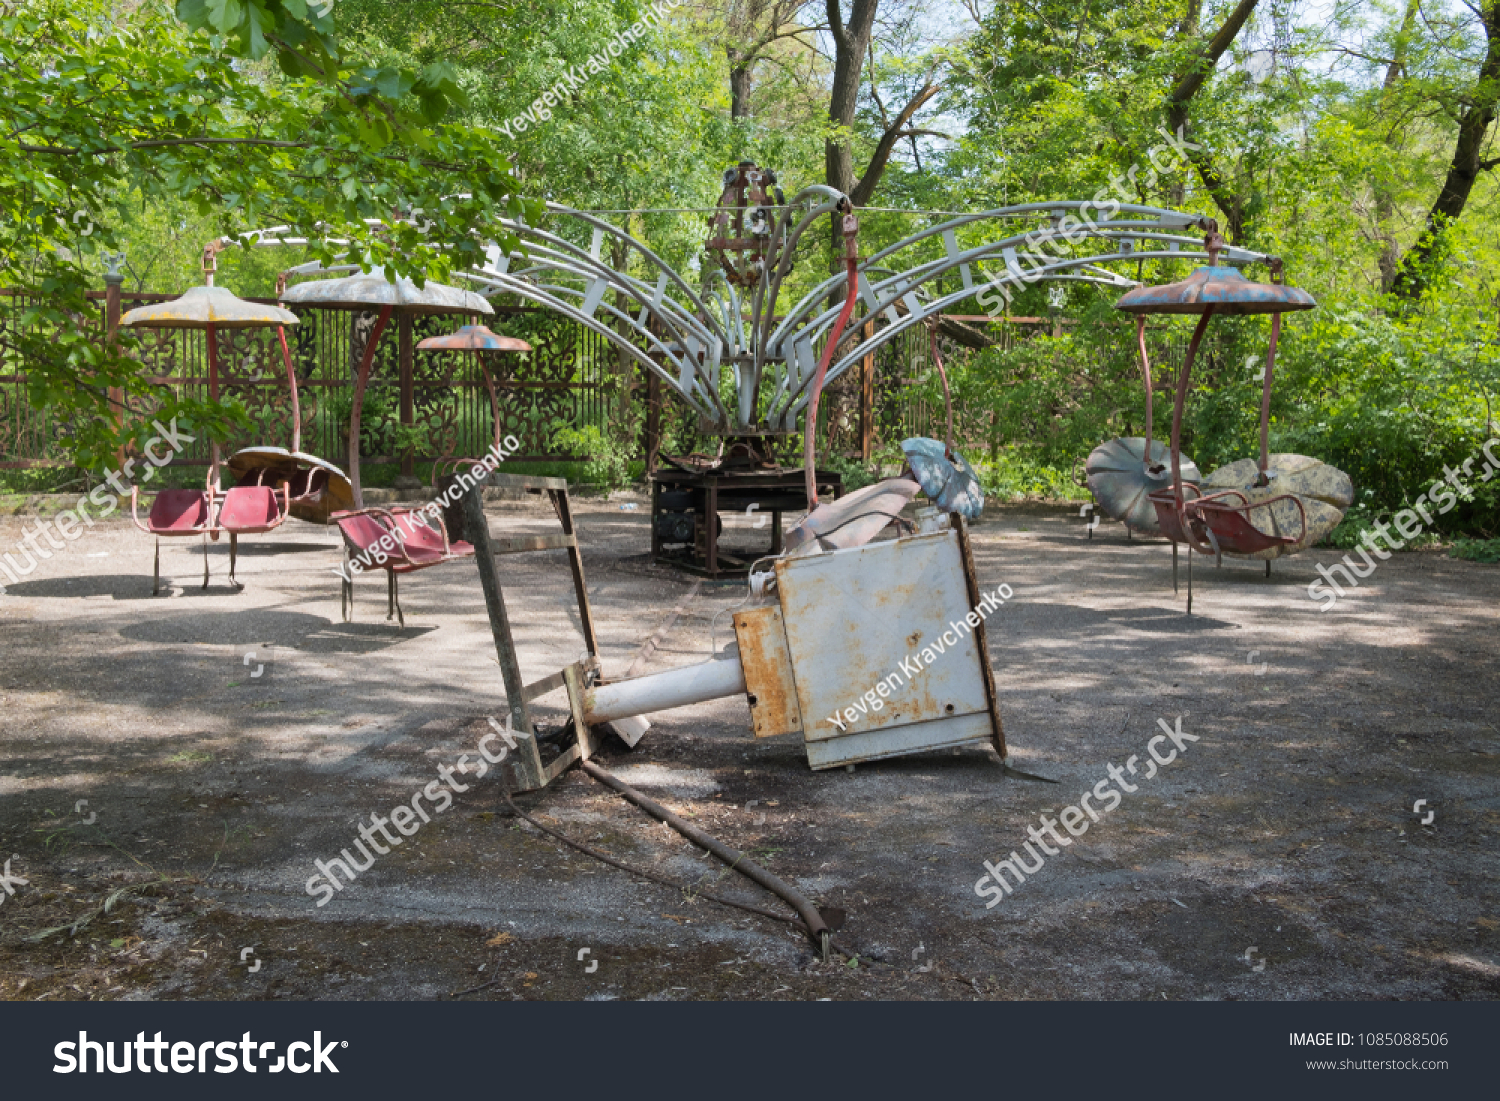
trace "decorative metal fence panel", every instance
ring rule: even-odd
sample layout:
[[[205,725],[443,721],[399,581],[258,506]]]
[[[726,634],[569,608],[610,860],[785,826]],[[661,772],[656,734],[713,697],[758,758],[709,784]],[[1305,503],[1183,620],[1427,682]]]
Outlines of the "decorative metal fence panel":
[[[614,425],[655,394],[656,414],[642,416],[642,450],[713,451],[720,441],[701,432],[696,415],[633,367],[629,401],[620,399],[620,359],[603,338],[568,319],[541,308],[497,304],[491,327],[532,343],[532,354],[492,356],[490,369],[497,388],[501,436],[514,435],[522,441],[517,458],[543,460],[575,459],[552,443],[559,426]],[[401,343],[452,330],[456,317],[395,318],[387,325],[375,356],[362,415],[361,454],[366,464],[399,462],[400,426],[414,425],[425,439],[405,465],[453,455],[479,455],[489,447],[494,434],[489,398],[474,353],[413,351],[411,377],[401,378]],[[931,336],[925,326],[914,326],[877,350],[871,366],[857,365],[830,384],[820,402],[818,454],[868,456],[911,436],[942,437],[945,417],[940,394],[933,387]],[[299,383],[303,450],[345,466],[354,372],[376,318],[375,312],[298,308],[300,323],[286,333]],[[290,446],[291,404],[276,330],[226,331],[220,334],[220,394],[240,400],[250,415],[254,428],[228,443],[228,451],[252,445]],[[0,374],[0,469],[64,463],[64,426],[27,403],[23,373]],[[192,330],[134,330],[150,381],[207,397],[206,336]],[[1001,445],[986,409],[960,407],[955,410],[955,444],[976,457]],[[1169,387],[1185,350],[1186,329],[1162,325],[1150,337],[1157,390]],[[1047,319],[962,320],[987,331],[1002,352],[1055,327]],[[0,291],[0,343],[17,323],[22,302]],[[800,464],[801,436],[772,442],[775,453],[791,465]],[[958,367],[976,353],[944,338],[944,361]],[[173,463],[207,464],[207,441],[201,439]],[[103,292],[90,294],[98,311],[80,322],[103,336]],[[171,296],[123,293],[121,311]],[[1204,368],[1213,369],[1217,349],[1204,348]],[[1133,346],[1133,334],[1122,324],[1120,341]],[[148,419],[153,409],[139,407],[134,414]]]
[[[445,317],[394,318],[381,335],[362,412],[361,453],[365,463],[397,462],[398,425],[409,424],[425,430],[426,444],[408,458],[419,463],[448,455],[482,455],[495,434],[489,398],[475,353],[413,351],[411,378],[401,378],[400,344],[451,330],[458,319]],[[522,441],[517,459],[571,459],[551,443],[559,426],[604,425],[613,356],[603,339],[578,324],[541,309],[497,305],[491,327],[525,338],[535,348],[531,354],[494,356],[490,368],[497,390],[501,436],[514,435]],[[374,312],[297,308],[300,323],[287,332],[300,398],[303,451],[345,466],[354,371],[376,319]],[[275,329],[222,331],[218,335],[220,396],[242,402],[254,428],[226,444],[229,451],[252,445],[290,446],[292,408],[278,336]],[[0,374],[0,466],[14,468],[53,464],[66,456],[58,441],[67,429],[26,402],[24,373]],[[149,381],[205,398],[208,391],[205,334],[196,330],[134,330]],[[0,299],[0,340],[17,322],[23,303],[9,294]],[[177,464],[207,464],[208,444],[202,439],[173,461]],[[123,293],[121,311],[172,296]],[[99,312],[80,321],[103,336],[103,293],[91,296]],[[132,411],[147,418],[154,410],[145,405]]]

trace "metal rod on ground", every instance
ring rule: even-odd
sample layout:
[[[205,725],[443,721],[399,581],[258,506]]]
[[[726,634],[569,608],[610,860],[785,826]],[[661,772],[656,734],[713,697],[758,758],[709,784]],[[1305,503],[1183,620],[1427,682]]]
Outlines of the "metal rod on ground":
[[[799,914],[809,934],[820,947],[826,960],[829,953],[832,932],[815,906],[802,894],[749,859],[742,853],[708,835],[590,761],[579,761],[579,767],[589,775],[614,790],[657,819],[666,823],[698,846],[705,849],[730,867],[788,902]]]
[[[1192,615],[1193,592],[1192,581],[1192,563],[1195,552],[1190,542],[1187,557],[1187,614]]]
[[[652,872],[623,863],[591,847],[571,839],[547,826],[522,810],[514,803],[507,785],[502,785],[501,790],[503,798],[512,812],[542,832],[586,855],[630,874],[727,906],[762,916],[787,924],[801,925],[800,919],[748,904],[724,898],[701,890],[697,890]]]

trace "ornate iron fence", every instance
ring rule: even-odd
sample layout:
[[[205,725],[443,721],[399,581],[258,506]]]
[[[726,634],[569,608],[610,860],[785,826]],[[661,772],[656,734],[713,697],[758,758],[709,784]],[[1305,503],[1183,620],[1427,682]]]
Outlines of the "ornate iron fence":
[[[447,455],[478,455],[488,448],[494,434],[489,401],[475,353],[414,351],[410,377],[402,376],[400,346],[452,329],[454,318],[406,316],[388,324],[377,349],[362,413],[361,451],[366,463],[423,462]],[[577,459],[551,445],[556,427],[606,423],[613,357],[604,341],[580,325],[539,308],[498,306],[490,326],[527,339],[535,349],[530,354],[498,356],[490,365],[499,398],[501,435],[513,434],[523,442],[516,458],[538,460]],[[287,333],[299,389],[303,450],[342,466],[346,460],[353,371],[375,321],[375,313],[298,308],[300,323]],[[253,444],[288,446],[291,438],[291,400],[276,331],[263,329],[219,333],[220,395],[242,402],[255,427],[227,444],[229,451]],[[62,463],[66,451],[59,443],[67,428],[26,402],[24,371],[0,374],[0,467],[19,468]],[[205,335],[195,330],[139,330],[140,353],[149,381],[204,397],[208,388]],[[396,455],[397,426],[424,427],[428,446],[409,456]],[[18,324],[23,303],[13,293],[0,293],[0,339]],[[207,441],[198,441],[173,464],[200,465],[208,461]],[[172,297],[146,293],[122,294],[121,310]],[[90,293],[100,312],[79,322],[103,336],[103,293]],[[134,413],[148,417],[153,410],[143,406]]]
[[[575,322],[541,308],[497,304],[491,327],[532,343],[532,354],[499,356],[490,361],[501,413],[501,435],[513,434],[523,442],[517,459],[577,460],[551,443],[559,426],[615,425],[641,408],[643,454],[714,449],[718,441],[703,433],[695,414],[634,368],[626,375],[606,341]],[[366,463],[402,462],[404,468],[447,455],[478,455],[487,448],[494,434],[487,391],[473,353],[412,351],[410,377],[402,377],[400,348],[453,328],[453,317],[394,318],[380,339],[362,414],[361,453]],[[931,338],[926,327],[915,325],[829,385],[819,409],[819,454],[867,458],[883,447],[911,436],[942,436],[944,429],[942,404],[923,383],[931,376]],[[346,462],[353,372],[375,320],[374,312],[298,308],[301,323],[287,333],[300,390],[303,450],[342,466]],[[289,446],[291,402],[275,330],[238,330],[220,334],[220,394],[243,402],[255,427],[227,445],[230,451],[254,444]],[[0,374],[0,469],[65,464],[61,438],[68,428],[26,403],[23,373]],[[150,381],[207,396],[205,334],[188,330],[135,330]],[[997,445],[988,412],[960,407],[956,412],[955,442],[976,457]],[[997,338],[1002,351],[1057,325],[1043,318],[961,319]],[[1157,388],[1167,384],[1182,356],[1184,334],[1165,328],[1152,338]],[[407,457],[395,454],[401,425],[424,428],[427,446]],[[10,292],[0,292],[0,338],[17,323],[22,303]],[[800,464],[801,436],[796,434],[772,446],[788,463]],[[200,440],[173,463],[202,466],[208,462],[207,441]],[[122,310],[172,297],[146,293],[122,294]],[[98,312],[79,321],[103,335],[103,292],[93,292]],[[948,341],[944,359],[958,364],[973,353]],[[619,389],[628,377],[630,394]]]

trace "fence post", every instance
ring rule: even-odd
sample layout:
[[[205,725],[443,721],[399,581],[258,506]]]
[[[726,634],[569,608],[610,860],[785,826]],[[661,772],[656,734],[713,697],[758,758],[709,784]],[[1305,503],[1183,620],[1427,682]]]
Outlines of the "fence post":
[[[121,290],[125,277],[120,269],[125,253],[105,253],[106,271],[104,276],[105,288],[105,318],[107,343],[112,352],[117,350],[121,313]],[[113,410],[113,420],[117,431],[122,424],[124,419],[124,393],[121,387],[109,387],[108,398]],[[116,469],[123,468],[125,455],[122,447],[116,454]]]
[[[413,337],[413,322],[411,314],[403,312],[398,317],[398,342],[400,405],[399,420],[402,427],[410,427],[414,422]],[[400,456],[400,473],[404,476],[412,476],[414,472],[414,453],[408,449]]]

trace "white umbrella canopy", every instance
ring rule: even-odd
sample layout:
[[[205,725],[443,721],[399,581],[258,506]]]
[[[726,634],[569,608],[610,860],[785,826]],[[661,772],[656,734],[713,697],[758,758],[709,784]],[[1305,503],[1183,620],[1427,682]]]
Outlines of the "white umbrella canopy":
[[[367,339],[362,359],[357,369],[350,421],[348,469],[356,507],[363,508],[359,448],[360,423],[363,397],[379,339],[392,314],[425,315],[456,313],[493,315],[494,309],[484,297],[476,293],[430,281],[419,289],[412,280],[402,277],[392,280],[383,267],[369,273],[359,273],[338,278],[305,282],[287,288],[281,295],[282,302],[305,306],[359,310],[379,309],[378,319]],[[403,344],[403,360],[410,355],[409,346]]]
[[[287,288],[281,298],[286,303],[327,308],[367,309],[385,307],[412,314],[476,313],[488,315],[494,312],[490,303],[477,293],[430,281],[420,288],[410,279],[400,277],[392,281],[382,268],[370,273],[360,273],[340,278],[304,282]]]
[[[216,330],[280,327],[282,347],[292,393],[294,417],[300,417],[294,373],[284,335],[284,326],[299,324],[296,314],[277,306],[248,302],[235,296],[228,289],[210,284],[191,288],[175,300],[142,306],[127,312],[120,319],[120,327],[206,330],[210,399],[217,402],[219,395]],[[220,462],[218,441],[211,441],[209,481],[217,492]],[[294,449],[300,440],[300,422],[294,428]],[[206,267],[208,278],[212,279],[211,268]]]

